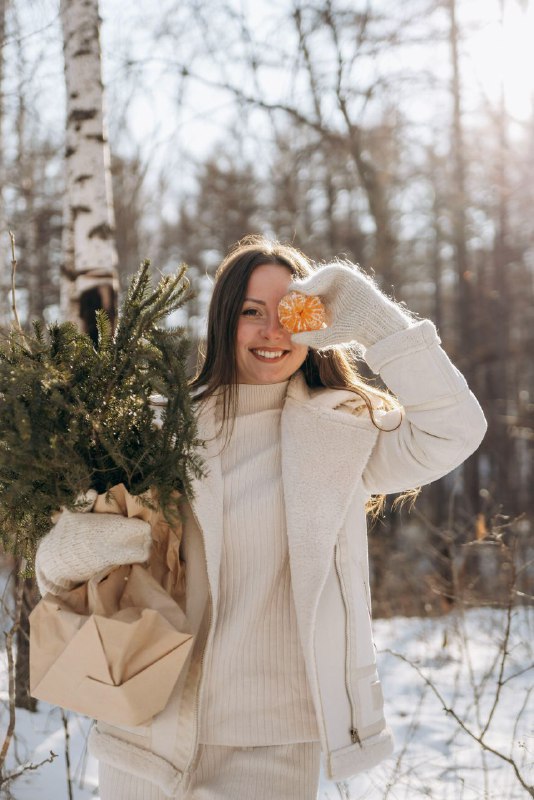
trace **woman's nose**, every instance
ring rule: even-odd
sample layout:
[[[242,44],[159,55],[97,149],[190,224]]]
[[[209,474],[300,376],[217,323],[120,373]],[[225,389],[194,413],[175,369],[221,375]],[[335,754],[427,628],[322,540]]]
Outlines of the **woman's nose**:
[[[264,334],[270,338],[278,338],[283,335],[284,329],[278,317],[278,312],[265,318],[264,330]]]

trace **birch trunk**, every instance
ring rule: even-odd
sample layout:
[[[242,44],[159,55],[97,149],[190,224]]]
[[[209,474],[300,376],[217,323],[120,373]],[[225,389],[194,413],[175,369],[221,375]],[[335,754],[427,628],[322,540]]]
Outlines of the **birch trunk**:
[[[94,338],[96,337],[94,314],[98,308],[105,308],[113,322],[115,318],[118,288],[117,265],[111,185],[109,147],[105,129],[103,108],[104,102],[99,34],[100,21],[97,0],[60,0],[60,10],[63,32],[67,105],[66,157],[67,167],[67,184],[65,205],[64,266],[61,293],[62,317],[75,321]]]
[[[8,295],[9,283],[9,243],[3,191],[5,176],[4,140],[3,136],[4,128],[4,63],[5,43],[7,31],[6,21],[8,0],[0,0],[0,177],[0,223],[0,326],[8,323],[9,315]]]

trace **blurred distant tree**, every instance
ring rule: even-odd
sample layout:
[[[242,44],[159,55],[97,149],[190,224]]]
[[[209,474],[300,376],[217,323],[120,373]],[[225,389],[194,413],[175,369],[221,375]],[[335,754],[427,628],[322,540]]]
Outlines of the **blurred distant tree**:
[[[59,239],[61,235],[60,200],[62,186],[49,175],[55,155],[55,149],[51,143],[40,141],[36,125],[32,121],[32,109],[35,89],[29,79],[31,73],[22,44],[23,40],[19,30],[15,38],[16,44],[18,81],[15,120],[16,151],[12,172],[12,181],[18,201],[11,215],[11,223],[16,234],[21,266],[17,279],[17,286],[26,292],[25,314],[26,320],[43,319],[45,308],[50,305],[57,306],[58,292],[56,268]]]
[[[270,202],[267,211],[267,218],[272,229],[281,238],[292,241],[316,260],[328,259],[341,254],[358,262],[367,263],[373,249],[371,237],[363,232],[360,218],[365,212],[365,198],[355,175],[353,163],[347,160],[345,153],[328,140],[322,143],[317,133],[293,120],[288,120],[283,132],[278,134],[274,142],[270,186]]]
[[[471,263],[468,248],[468,228],[467,218],[469,203],[466,169],[466,151],[464,137],[464,126],[462,112],[462,94],[459,49],[459,29],[457,17],[457,0],[449,0],[449,21],[451,64],[452,122],[451,145],[452,179],[452,190],[450,196],[450,211],[452,223],[452,238],[456,276],[455,321],[455,340],[454,355],[459,368],[463,371],[472,390],[478,395],[478,374],[474,367],[480,333],[476,321],[475,309],[476,282],[476,274]],[[464,463],[465,490],[472,515],[478,514],[480,508],[479,451],[477,451]]]
[[[124,286],[126,281],[137,269],[140,262],[150,255],[141,251],[141,242],[144,225],[144,216],[146,201],[144,189],[144,183],[149,164],[148,160],[142,160],[140,154],[129,157],[112,155],[111,170],[113,193],[113,201],[115,224],[115,236],[118,258],[118,269],[121,282]]]
[[[39,87],[33,78],[39,54],[33,53],[29,58],[21,25],[22,15],[17,3],[10,3],[5,35],[7,44],[0,52],[0,57],[10,54],[9,68],[4,75],[5,81],[2,97],[6,96],[10,102],[4,105],[4,125],[2,142],[3,164],[1,185],[3,201],[0,205],[0,215],[3,215],[0,258],[4,267],[3,280],[4,294],[3,322],[7,325],[11,319],[10,296],[10,273],[8,228],[15,232],[19,265],[17,280],[19,314],[23,322],[32,319],[42,319],[46,309],[56,307],[58,302],[58,271],[60,254],[62,181],[59,175],[60,159],[57,146],[34,110]]]
[[[377,134],[383,123],[367,124],[366,115],[368,107],[384,89],[384,82],[371,67],[379,48],[393,48],[402,38],[403,19],[388,26],[386,17],[368,5],[362,10],[344,7],[333,2],[300,4],[297,0],[278,23],[288,33],[279,49],[285,48],[279,65],[273,64],[272,54],[258,41],[244,13],[240,15],[232,7],[227,13],[246,44],[239,62],[249,69],[250,81],[221,80],[218,85],[232,93],[241,102],[272,113],[282,113],[316,134],[318,147],[322,149],[329,146],[336,149],[340,157],[354,166],[354,174],[366,200],[366,215],[373,228],[373,247],[368,262],[375,270],[384,288],[389,289],[394,283],[394,268],[396,252],[396,238],[392,200],[392,176],[382,147],[376,148]],[[273,97],[267,80],[260,81],[261,70],[267,75],[278,67],[284,70],[285,98]]]
[[[474,348],[466,348],[464,343],[474,344],[473,337],[476,332],[473,327],[473,312],[474,272],[470,267],[467,243],[467,221],[468,199],[466,169],[466,159],[462,110],[462,96],[459,49],[459,33],[457,17],[457,0],[449,0],[450,31],[452,114],[451,157],[453,178],[450,207],[452,222],[452,239],[454,247],[454,256],[456,271],[456,314],[455,325],[457,341],[456,351],[459,365],[467,373],[472,372],[472,365],[469,360],[470,354],[474,352]]]
[[[510,492],[510,480],[514,481],[515,476],[510,469],[510,461],[513,456],[513,442],[508,435],[512,417],[511,413],[518,404],[514,402],[517,391],[511,370],[512,362],[510,348],[510,275],[514,270],[514,249],[511,242],[510,197],[510,146],[508,132],[509,121],[504,88],[504,75],[502,75],[498,105],[494,117],[494,134],[496,141],[493,175],[494,216],[494,230],[492,259],[493,265],[491,305],[493,356],[491,379],[488,384],[490,392],[490,418],[495,446],[501,457],[493,463],[494,479],[504,503],[508,507],[514,491]],[[505,0],[499,0],[499,7],[501,30],[504,26]]]
[[[164,240],[164,246],[169,256],[175,260],[180,257],[193,266],[212,272],[232,244],[250,232],[257,231],[261,224],[262,190],[261,183],[251,164],[238,162],[229,147],[226,152],[219,148],[199,166],[197,177],[197,190],[182,200],[177,225],[167,225]]]
[[[324,5],[319,6],[310,13],[309,7],[299,3],[294,6],[293,17],[298,33],[300,48],[312,91],[316,123],[324,125],[326,120],[324,105],[334,101],[344,125],[341,144],[355,164],[360,183],[366,194],[369,211],[375,227],[374,253],[371,262],[387,290],[392,286],[396,239],[393,225],[391,207],[391,178],[384,163],[377,162],[370,147],[371,141],[363,121],[366,103],[380,87],[373,79],[354,81],[358,58],[367,46],[375,46],[370,40],[373,10],[368,5],[365,11],[348,13],[343,9],[337,9],[332,1],[328,0]],[[335,80],[328,96],[324,97],[320,88],[322,77],[317,73],[318,55],[325,37],[330,39],[331,57],[335,64]]]

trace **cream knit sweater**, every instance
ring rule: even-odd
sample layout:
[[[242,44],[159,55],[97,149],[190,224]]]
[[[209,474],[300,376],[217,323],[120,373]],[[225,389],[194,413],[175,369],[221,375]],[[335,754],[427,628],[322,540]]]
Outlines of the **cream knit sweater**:
[[[223,547],[220,574],[220,598],[213,645],[205,657],[206,689],[203,717],[201,721],[200,742],[214,745],[255,746],[313,741],[319,738],[299,640],[291,585],[281,472],[280,419],[288,382],[269,385],[239,385],[237,414],[231,439],[221,453],[224,486]]]

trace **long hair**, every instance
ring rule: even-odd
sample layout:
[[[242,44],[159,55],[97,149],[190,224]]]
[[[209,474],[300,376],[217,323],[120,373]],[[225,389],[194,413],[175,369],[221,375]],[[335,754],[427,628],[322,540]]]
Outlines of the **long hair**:
[[[269,239],[261,235],[249,235],[235,244],[217,269],[208,315],[207,337],[204,350],[200,350],[201,364],[191,384],[197,402],[205,401],[215,393],[220,393],[222,402],[222,427],[233,424],[237,405],[238,379],[235,349],[236,333],[250,275],[259,265],[272,264],[286,267],[295,279],[308,278],[315,271],[312,262],[294,246]],[[385,410],[400,409],[399,404],[393,396],[368,384],[359,373],[354,360],[343,347],[334,346],[321,351],[309,349],[305,360],[300,368],[309,387],[321,387],[350,390],[363,400],[374,425],[383,431],[375,419],[374,408],[378,406]],[[366,509],[376,515],[383,508],[384,496],[371,498]],[[414,493],[407,493],[401,497],[406,498]]]

